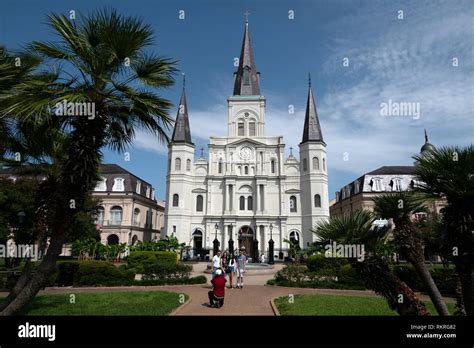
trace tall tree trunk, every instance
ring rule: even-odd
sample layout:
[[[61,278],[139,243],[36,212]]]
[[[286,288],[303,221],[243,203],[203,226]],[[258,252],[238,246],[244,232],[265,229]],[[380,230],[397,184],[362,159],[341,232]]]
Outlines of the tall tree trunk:
[[[56,269],[56,261],[62,250],[62,246],[65,239],[65,234],[63,230],[63,233],[58,233],[54,238],[52,238],[46,255],[35,273],[21,290],[0,313],[0,316],[9,316],[17,314],[32,300],[41,289]]]
[[[440,316],[449,316],[450,314],[445,302],[438,288],[434,282],[430,272],[428,270],[424,262],[412,263],[418,276],[422,281],[426,287],[430,298],[434,305],[437,311]]]
[[[395,241],[399,244],[401,253],[413,266],[418,276],[425,286],[428,292],[430,298],[440,316],[449,316],[450,314],[445,302],[431,275],[425,263],[424,252],[424,244],[421,232],[416,226],[409,222],[407,225],[395,227],[394,233]]]
[[[353,261],[352,263],[355,269],[365,282],[367,287],[373,290],[378,294],[384,297],[387,301],[391,309],[396,310],[401,316],[426,316],[431,315],[422,301],[416,295],[411,288],[392,273],[385,260],[378,256],[370,256],[361,262]]]
[[[459,278],[461,285],[461,289],[462,297],[466,314],[471,316],[474,315],[474,280],[473,278],[474,276],[472,267],[473,266],[465,263],[459,264],[461,263],[455,263],[456,268]]]

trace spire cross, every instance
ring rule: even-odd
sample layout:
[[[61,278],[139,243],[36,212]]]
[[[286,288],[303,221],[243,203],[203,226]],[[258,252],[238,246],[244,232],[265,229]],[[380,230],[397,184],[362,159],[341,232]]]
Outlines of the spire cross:
[[[308,80],[309,86],[311,89],[311,75],[312,74],[308,73]]]
[[[248,24],[248,17],[251,13],[247,10],[244,14],[246,18],[246,24]]]
[[[204,157],[203,152],[204,154],[204,147],[201,147],[201,157]]]
[[[183,79],[183,91],[185,88],[185,84],[186,80],[185,77],[185,73],[182,73]]]
[[[425,141],[426,142],[428,142],[428,138],[427,134],[426,129],[424,129]]]
[[[293,156],[292,150],[293,152],[293,147],[288,148],[290,149],[290,156]]]

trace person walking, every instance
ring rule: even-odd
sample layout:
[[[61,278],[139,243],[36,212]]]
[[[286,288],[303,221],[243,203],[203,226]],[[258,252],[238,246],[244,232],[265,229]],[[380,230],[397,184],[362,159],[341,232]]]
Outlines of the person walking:
[[[236,262],[235,258],[233,254],[230,254],[227,263],[225,270],[226,270],[226,274],[228,274],[229,278],[229,289],[233,289],[233,279],[235,272],[236,266]]]
[[[217,251],[216,255],[212,258],[212,262],[211,266],[212,276],[214,278],[217,270],[221,269],[221,252],[219,251]]]
[[[243,276],[245,272],[245,268],[248,261],[243,249],[240,249],[238,258],[237,259],[237,288],[243,289]]]

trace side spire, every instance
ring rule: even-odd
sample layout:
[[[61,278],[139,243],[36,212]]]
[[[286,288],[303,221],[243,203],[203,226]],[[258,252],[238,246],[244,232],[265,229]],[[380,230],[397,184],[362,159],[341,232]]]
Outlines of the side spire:
[[[245,12],[246,18],[245,28],[238,68],[236,72],[233,95],[239,95],[243,96],[248,95],[260,95],[259,74],[256,69],[253,51],[251,44],[248,20],[248,15],[251,13]]]
[[[191,135],[188,112],[186,97],[185,88],[185,75],[183,72],[183,87],[177,114],[173,133],[171,141],[173,143],[185,143],[193,145]]]
[[[308,78],[308,93],[306,109],[304,127],[302,139],[302,143],[309,142],[319,142],[324,143],[323,137],[317,112],[312,89],[311,84],[311,76],[309,73]]]

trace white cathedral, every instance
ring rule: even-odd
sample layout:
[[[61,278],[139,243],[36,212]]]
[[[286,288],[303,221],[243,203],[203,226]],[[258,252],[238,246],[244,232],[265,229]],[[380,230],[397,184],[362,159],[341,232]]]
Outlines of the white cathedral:
[[[299,146],[299,160],[291,154],[284,160],[285,146],[283,136],[270,136],[265,133],[266,99],[260,92],[260,73],[256,70],[248,23],[246,22],[238,69],[235,76],[233,95],[228,98],[228,136],[210,136],[208,147],[208,160],[202,155],[195,161],[195,147],[192,140],[184,85],[174,130],[169,146],[165,219],[165,228],[162,237],[173,234],[181,241],[192,247],[194,257],[212,256],[213,250],[232,250],[245,247],[249,256],[267,255],[269,259],[282,260],[288,255],[289,241],[299,244],[300,248],[305,249],[315,240],[315,236],[310,230],[318,221],[329,219],[328,183],[326,149],[321,130],[310,82],[309,87],[302,140]]]

